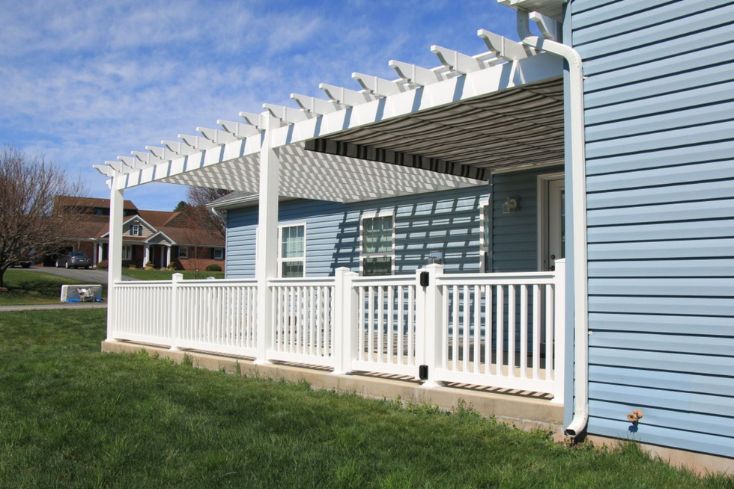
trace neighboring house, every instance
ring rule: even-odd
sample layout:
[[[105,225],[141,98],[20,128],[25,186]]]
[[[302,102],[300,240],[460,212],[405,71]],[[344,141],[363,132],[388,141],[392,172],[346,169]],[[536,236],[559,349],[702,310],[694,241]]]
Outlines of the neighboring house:
[[[176,212],[145,210],[139,209],[128,199],[124,202],[122,265],[142,267],[148,262],[157,268],[164,268],[171,265],[185,270],[204,269],[209,265],[216,264],[224,268],[224,240],[219,230],[213,225],[199,223],[185,212]],[[83,251],[97,263],[108,259],[109,223],[109,200],[92,198],[65,197],[61,196],[56,199],[56,207],[65,211],[79,213],[79,219],[75,223],[73,236],[68,236],[69,244],[65,251]]]
[[[440,64],[432,69],[391,61],[399,78],[388,80],[355,74],[362,91],[322,85],[328,100],[294,95],[300,108],[271,106],[257,118],[251,116],[153,151],[158,159],[143,168],[100,167],[109,178],[116,216],[123,214],[123,190],[152,181],[227,188],[236,191],[212,204],[227,217],[227,282],[185,286],[187,312],[170,313],[182,323],[125,320],[134,284],[112,290],[108,340],[123,339],[334,368],[335,372],[356,371],[415,375],[431,382],[451,382],[545,392],[562,404],[566,434],[636,440],[658,448],[663,456],[728,467],[734,454],[734,240],[734,125],[731,120],[734,79],[734,6],[731,2],[500,0],[516,10],[520,44],[485,31],[478,32],[490,50],[473,56],[434,46]],[[562,386],[536,384],[538,369]],[[531,19],[544,34],[540,39],[527,30]],[[222,307],[236,307],[236,315],[220,314]],[[438,258],[444,268],[425,265]]]

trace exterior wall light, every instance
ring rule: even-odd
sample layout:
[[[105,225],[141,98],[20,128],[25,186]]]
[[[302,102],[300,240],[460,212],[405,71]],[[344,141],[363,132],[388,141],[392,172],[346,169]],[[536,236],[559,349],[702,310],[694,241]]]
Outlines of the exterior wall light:
[[[520,203],[521,199],[520,196],[508,196],[505,200],[502,207],[503,211],[503,214],[509,214],[517,212],[521,209]]]

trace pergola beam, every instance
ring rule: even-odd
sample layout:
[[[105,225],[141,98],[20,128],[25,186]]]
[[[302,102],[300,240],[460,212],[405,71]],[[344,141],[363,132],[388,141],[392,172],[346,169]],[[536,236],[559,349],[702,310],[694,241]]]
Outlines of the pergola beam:
[[[304,110],[312,114],[322,115],[343,109],[345,106],[331,100],[322,99],[304,95],[293,93],[289,97],[293,100]]]
[[[319,88],[324,91],[329,98],[335,102],[347,106],[356,106],[370,101],[375,100],[375,96],[365,91],[357,91],[325,83],[320,83]]]
[[[480,70],[485,67],[485,63],[472,57],[457,51],[436,45],[432,45],[430,49],[432,53],[434,53],[442,64],[451,71],[462,74],[465,74]]]
[[[395,60],[390,60],[388,64],[397,74],[402,79],[410,83],[420,86],[424,86],[432,84],[445,79],[446,77],[439,72],[443,70],[425,68],[417,65]]]
[[[523,59],[533,55],[535,51],[531,48],[527,47],[520,43],[511,40],[503,36],[491,32],[484,29],[479,29],[476,34],[483,40],[490,51],[496,53],[496,56],[510,61]]]
[[[291,124],[305,120],[310,117],[308,113],[302,109],[298,109],[281,105],[277,105],[264,103],[262,107],[274,117],[278,119],[285,124]]]
[[[178,134],[177,138],[178,137],[182,140],[184,144],[198,151],[205,150],[217,146],[217,144],[213,142],[202,136],[190,135],[182,134]]]
[[[217,120],[217,124],[221,126],[223,130],[231,134],[236,138],[241,139],[259,134],[260,132],[255,126],[242,122],[223,120]]]
[[[407,90],[406,84],[388,80],[375,76],[354,72],[351,77],[365,90],[378,97],[384,97],[405,91]]]

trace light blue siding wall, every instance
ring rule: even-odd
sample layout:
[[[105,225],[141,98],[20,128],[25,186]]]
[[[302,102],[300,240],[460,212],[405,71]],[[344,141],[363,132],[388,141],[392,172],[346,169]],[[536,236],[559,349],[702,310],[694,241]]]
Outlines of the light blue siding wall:
[[[349,204],[342,204],[302,200],[281,202],[278,220],[282,222],[306,222],[306,273],[310,276],[330,276],[339,267],[349,267],[355,271],[359,271],[359,224],[362,213],[370,211],[391,210],[395,217],[395,274],[411,273],[425,263],[432,250],[442,253],[447,271],[464,272],[479,271],[480,257],[480,203],[488,201],[489,186]],[[227,277],[254,277],[255,261],[255,230],[257,223],[257,207],[228,210],[227,227]]]
[[[714,0],[601,2],[594,0],[575,0],[572,5],[573,45],[584,57],[587,153],[590,361],[590,413],[589,432],[734,457],[734,110],[734,3]],[[625,419],[627,413],[639,407],[645,415],[636,432]]]
[[[538,203],[537,198],[538,176],[545,173],[556,173],[563,171],[563,167],[546,167],[529,171],[495,174],[492,178],[492,189],[493,193],[491,226],[492,230],[492,266],[491,271],[498,272],[515,272],[534,271],[538,270],[538,240],[537,236],[538,214]],[[520,197],[520,210],[510,214],[503,214],[503,205],[507,197]]]

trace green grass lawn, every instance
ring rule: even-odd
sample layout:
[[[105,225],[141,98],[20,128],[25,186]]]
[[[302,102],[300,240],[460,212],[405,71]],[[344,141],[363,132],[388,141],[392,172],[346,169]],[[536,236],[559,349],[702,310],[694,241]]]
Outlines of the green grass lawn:
[[[0,487],[114,487],[145,488],[174,487],[365,488],[369,487],[646,488],[733,488],[734,481],[720,477],[699,478],[646,458],[632,445],[615,452],[582,447],[568,448],[552,443],[544,433],[524,433],[466,411],[447,414],[425,407],[402,408],[396,403],[361,399],[355,396],[312,391],[304,384],[288,384],[200,370],[145,355],[99,354],[99,343],[104,335],[104,310],[0,314]]]
[[[172,271],[151,269],[153,270],[123,268],[122,273],[125,276],[137,280],[171,280],[172,274],[175,273],[181,273],[184,275],[184,279],[204,279],[210,277],[214,277],[218,279],[224,278],[224,272],[215,272],[201,271],[197,272],[191,271]]]
[[[15,269],[11,268],[6,271],[4,278],[5,285],[10,291],[5,293],[0,293],[0,305],[41,304],[58,303],[60,298],[61,285],[79,283],[75,280],[45,273],[20,269]]]

